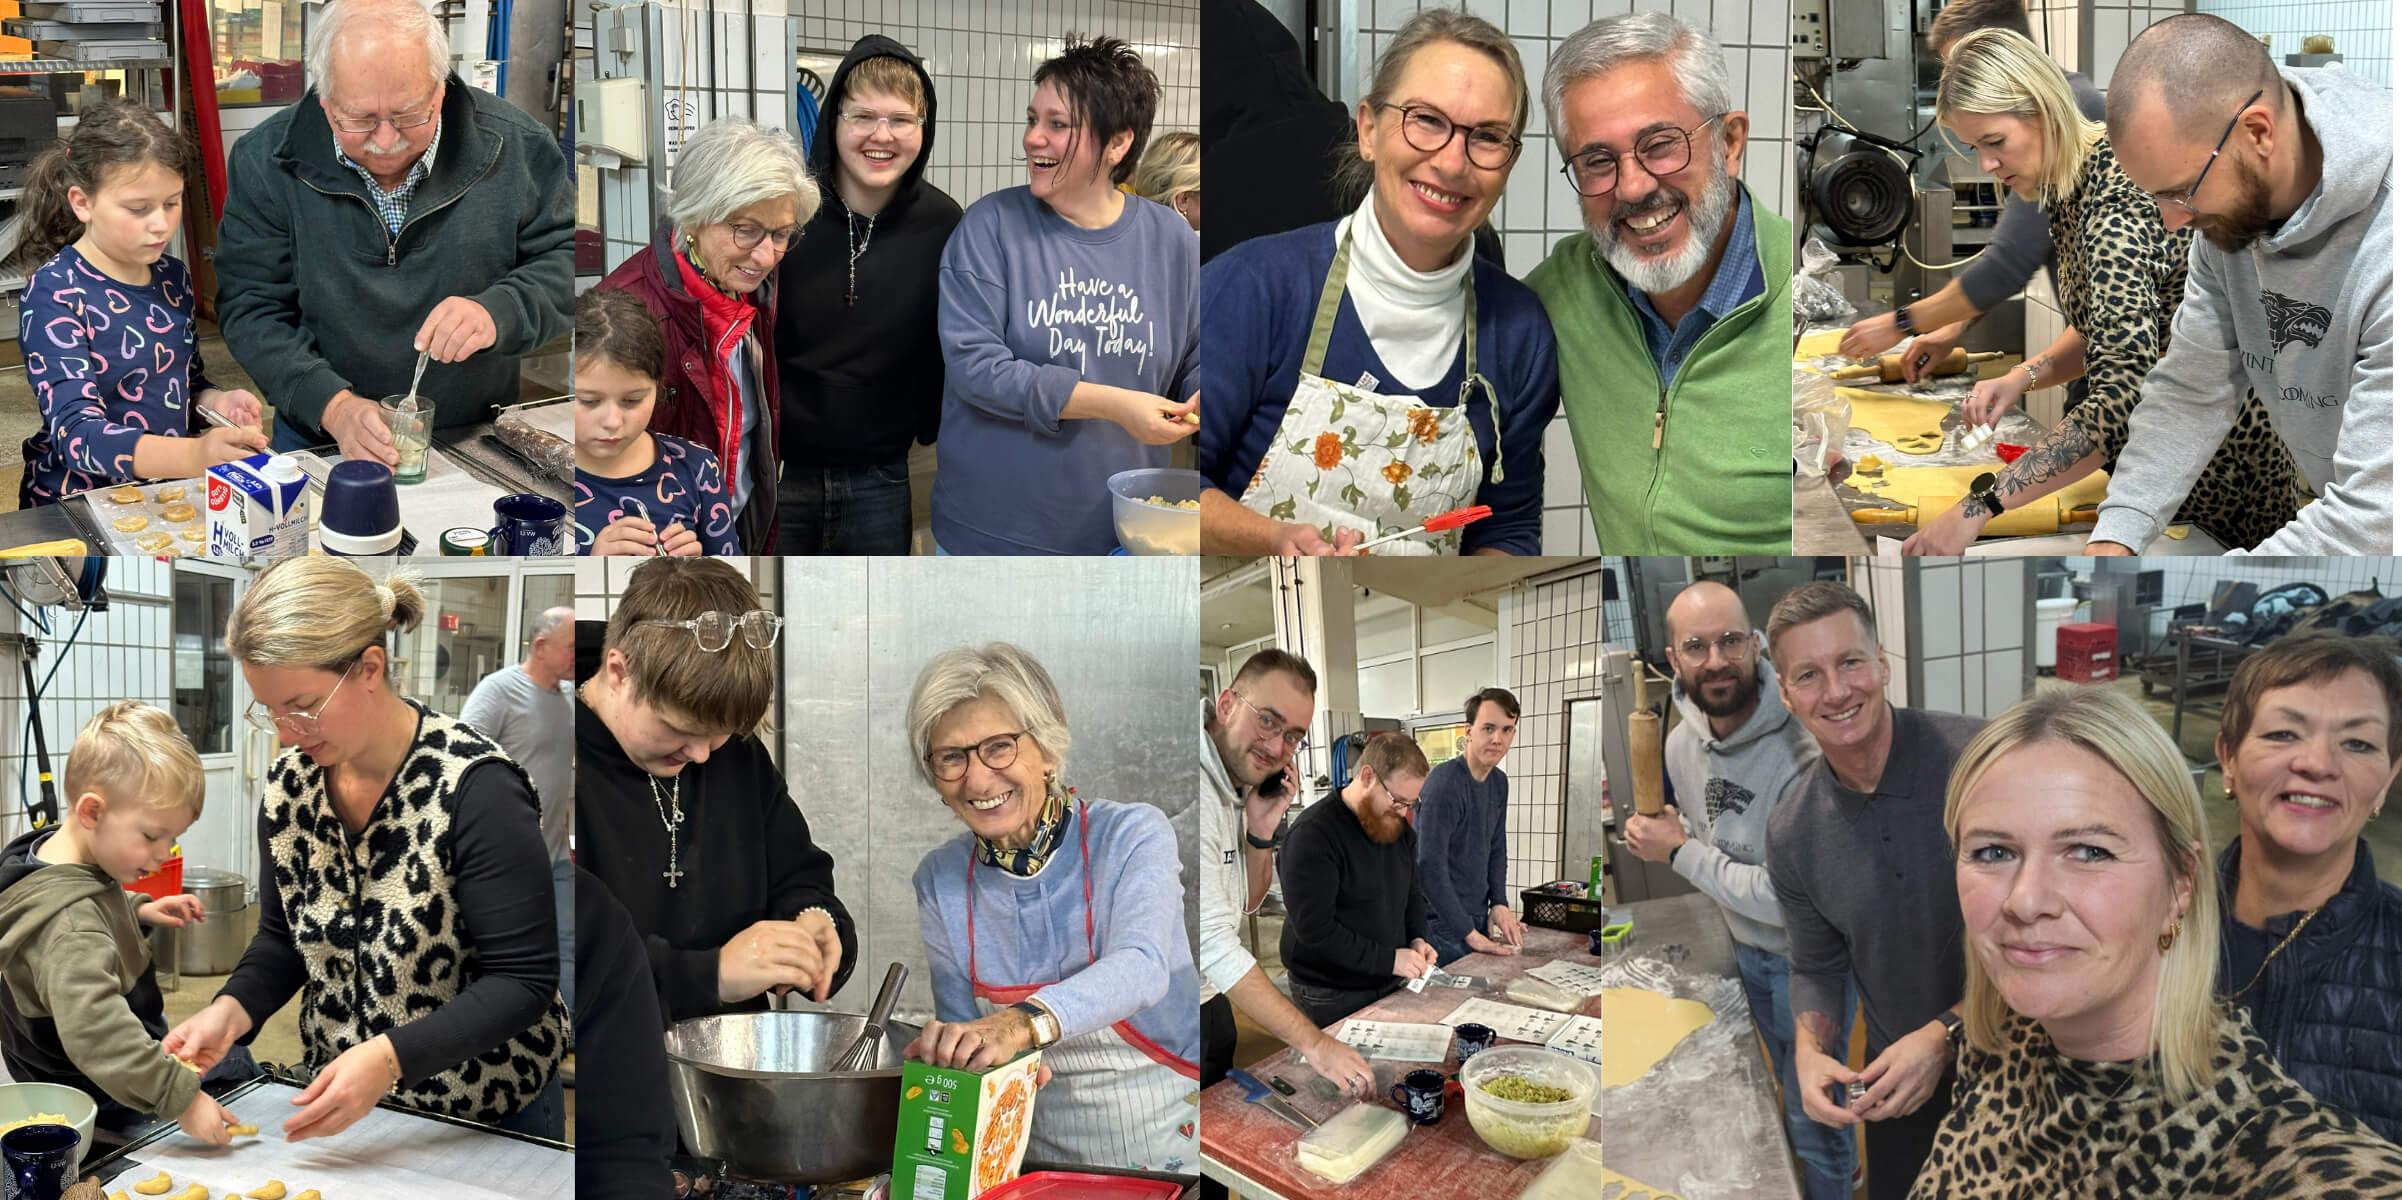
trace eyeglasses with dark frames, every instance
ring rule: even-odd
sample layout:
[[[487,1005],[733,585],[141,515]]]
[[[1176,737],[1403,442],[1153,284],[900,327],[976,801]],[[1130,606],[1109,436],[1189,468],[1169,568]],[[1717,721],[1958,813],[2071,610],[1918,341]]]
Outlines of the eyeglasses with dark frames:
[[[2209,170],[2214,166],[2233,130],[2244,112],[2264,96],[2266,89],[2254,93],[2232,117],[2191,188],[2183,196],[2170,199],[2189,213],[2200,215],[2191,203],[2192,198],[2196,195]]]
[[[1728,114],[1720,112],[1689,129],[1671,128],[1657,131],[1639,140],[1631,154],[1654,179],[1676,174],[1692,162],[1692,135]],[[1617,187],[1620,155],[1605,148],[1588,150],[1565,161],[1559,169],[1580,195],[1595,197],[1608,194]]]
[[[927,760],[937,779],[943,782],[956,781],[964,776],[971,752],[991,770],[1000,771],[1012,765],[1018,753],[1018,742],[1027,735],[1023,730],[987,738],[973,746],[933,747],[927,755]]]
[[[1445,149],[1455,137],[1464,135],[1467,158],[1475,166],[1489,170],[1507,167],[1519,155],[1523,140],[1496,125],[1465,125],[1454,121],[1440,110],[1424,105],[1398,105],[1386,103],[1379,107],[1401,113],[1401,129],[1405,142],[1422,153],[1435,154]]]
[[[725,224],[736,247],[742,251],[754,250],[763,239],[772,239],[775,249],[779,252],[788,251],[793,243],[801,236],[801,231],[796,225],[770,231],[753,223],[729,221]]]

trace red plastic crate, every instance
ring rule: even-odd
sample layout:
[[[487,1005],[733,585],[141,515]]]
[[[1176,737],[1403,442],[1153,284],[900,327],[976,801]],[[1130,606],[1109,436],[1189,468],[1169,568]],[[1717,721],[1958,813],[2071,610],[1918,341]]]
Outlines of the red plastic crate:
[[[2056,675],[2060,680],[2075,682],[2102,682],[2114,680],[2118,673],[2118,630],[2112,625],[2088,622],[2061,625],[2056,632]]]
[[[1098,1200],[1172,1200],[1182,1194],[1183,1188],[1176,1183],[1138,1178],[1105,1176],[1078,1172],[1041,1171],[1029,1174],[984,1192],[979,1200]]]
[[[153,899],[161,899],[182,893],[184,861],[179,854],[167,861],[159,870],[144,876],[127,885],[127,889],[147,894]]]

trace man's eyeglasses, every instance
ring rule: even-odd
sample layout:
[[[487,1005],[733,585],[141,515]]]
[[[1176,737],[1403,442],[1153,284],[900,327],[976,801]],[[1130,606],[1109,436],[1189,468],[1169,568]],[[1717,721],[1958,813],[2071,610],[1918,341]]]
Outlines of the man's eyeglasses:
[[[734,633],[739,629],[746,643],[755,649],[769,649],[775,644],[782,624],[782,618],[765,610],[753,610],[742,614],[710,611],[688,620],[653,619],[640,621],[637,625],[679,628],[690,631],[701,650],[712,653],[721,651],[731,644]]]
[[[2189,213],[2199,214],[2190,202],[2222,151],[2225,144],[2243,113],[2266,94],[2264,89],[2254,93],[2232,117],[2191,188],[2183,196],[2170,199]]]
[[[957,781],[965,774],[971,752],[991,770],[1000,771],[1012,765],[1018,753],[1018,742],[1027,735],[1022,731],[992,736],[973,746],[936,747],[929,752],[927,759],[937,779],[943,782]]]
[[[796,226],[788,226],[771,231],[752,223],[729,221],[725,224],[736,247],[741,250],[748,251],[756,248],[763,239],[773,239],[774,248],[781,253],[789,250],[791,246],[801,235],[801,230]]]
[[[1718,652],[1731,661],[1739,661],[1753,646],[1753,633],[1746,631],[1725,631],[1713,639],[1706,640],[1699,636],[1689,636],[1676,646],[1686,660],[1696,663],[1706,662],[1713,651]]]
[[[1414,811],[1422,797],[1416,796],[1405,798],[1394,792],[1384,780],[1379,779],[1376,784],[1384,790],[1389,799],[1398,810],[1405,812]]]
[[[1632,155],[1654,179],[1672,175],[1684,169],[1692,160],[1692,135],[1727,114],[1721,113],[1708,118],[1690,129],[1664,129],[1645,137],[1636,144]],[[1617,187],[1620,155],[1606,149],[1594,149],[1573,157],[1562,165],[1561,171],[1580,195],[1595,197],[1610,193]]]
[[[923,124],[923,119],[913,114],[897,114],[883,115],[862,111],[845,111],[840,118],[848,128],[857,133],[867,134],[881,127],[898,136],[918,132]]]
[[[1402,137],[1410,146],[1424,153],[1435,154],[1445,149],[1455,137],[1464,135],[1467,157],[1474,166],[1490,170],[1508,166],[1520,151],[1523,141],[1498,125],[1460,125],[1440,111],[1429,106],[1382,104],[1382,108],[1400,112]]]
[[[307,737],[319,731],[322,713],[327,709],[360,660],[354,659],[314,713],[298,710],[279,715],[254,700],[245,708],[244,717],[253,727],[271,733],[278,732],[279,726],[300,737]]]
[[[352,118],[332,118],[331,123],[337,130],[352,134],[372,134],[380,126],[388,124],[397,132],[419,128],[435,120],[438,114],[438,107],[430,104],[423,112],[400,114],[384,117]]]
[[[1238,693],[1235,698],[1255,713],[1260,736],[1281,739],[1288,749],[1297,752],[1306,742],[1307,726],[1291,724],[1282,718],[1261,708]]]

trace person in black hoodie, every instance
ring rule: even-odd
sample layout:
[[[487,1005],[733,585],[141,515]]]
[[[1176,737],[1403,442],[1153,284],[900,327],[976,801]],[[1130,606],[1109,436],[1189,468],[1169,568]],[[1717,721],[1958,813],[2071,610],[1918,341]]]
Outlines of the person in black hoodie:
[[[584,1200],[664,1200],[675,1192],[669,1162],[677,1143],[677,1130],[668,1105],[669,1073],[662,1036],[665,1022],[640,933],[604,883],[579,867],[574,870],[575,920],[575,972],[582,982],[575,1004],[574,1030],[583,1064],[576,1150],[576,1195]]]
[[[933,444],[940,416],[944,365],[936,327],[940,258],[962,211],[954,199],[922,179],[935,135],[935,88],[919,59],[897,41],[873,34],[857,41],[831,81],[808,155],[824,201],[782,264],[776,345],[781,360],[783,477],[779,489],[779,554],[908,554],[914,521],[907,458],[912,443]]]
[[[850,975],[858,949],[853,921],[834,891],[833,859],[817,845],[768,750],[755,735],[774,695],[777,619],[761,610],[757,593],[737,569],[716,558],[656,557],[635,568],[600,638],[580,624],[575,816],[578,863],[607,885],[640,932],[668,1021],[766,1007],[770,991],[795,991],[822,1002],[838,991]]]

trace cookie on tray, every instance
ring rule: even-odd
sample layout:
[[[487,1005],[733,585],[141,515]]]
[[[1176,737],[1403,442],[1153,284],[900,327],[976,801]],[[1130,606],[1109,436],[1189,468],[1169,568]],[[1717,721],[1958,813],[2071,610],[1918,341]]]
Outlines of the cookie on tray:
[[[114,519],[112,525],[118,532],[131,534],[140,532],[149,526],[149,517],[139,514],[131,514]]]

